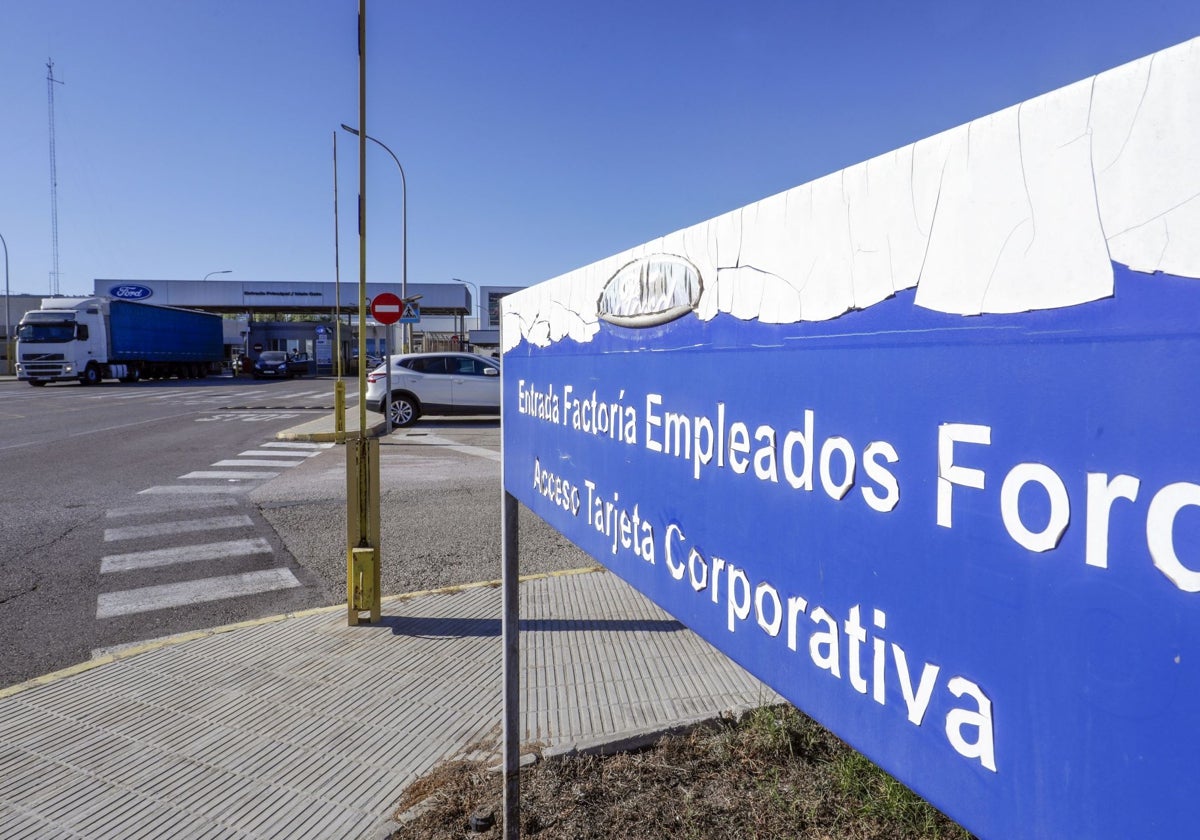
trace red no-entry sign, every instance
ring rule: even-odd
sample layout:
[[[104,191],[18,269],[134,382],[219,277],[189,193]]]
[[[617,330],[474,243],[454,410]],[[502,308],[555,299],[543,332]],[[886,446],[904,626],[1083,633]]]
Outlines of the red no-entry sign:
[[[375,296],[371,303],[370,308],[371,315],[381,324],[388,325],[396,323],[401,317],[403,313],[403,302],[398,296],[392,293],[384,292]]]

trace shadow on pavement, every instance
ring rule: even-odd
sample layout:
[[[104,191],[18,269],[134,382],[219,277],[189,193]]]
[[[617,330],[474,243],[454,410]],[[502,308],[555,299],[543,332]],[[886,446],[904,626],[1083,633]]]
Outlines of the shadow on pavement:
[[[499,637],[501,633],[501,621],[497,619],[383,616],[378,624],[391,628],[393,635],[417,637]],[[622,619],[521,619],[520,630],[525,632],[534,631],[552,632],[589,630],[611,632],[638,632],[671,633],[683,630],[683,625],[674,620]],[[378,626],[371,624],[359,624],[360,629]]]

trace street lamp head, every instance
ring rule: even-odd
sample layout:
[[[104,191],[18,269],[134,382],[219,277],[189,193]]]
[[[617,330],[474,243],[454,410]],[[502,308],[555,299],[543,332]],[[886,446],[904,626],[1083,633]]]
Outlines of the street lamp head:
[[[459,278],[451,278],[453,282],[461,283],[468,286],[479,294],[479,290],[477,284],[473,282],[464,280]]]
[[[341,126],[342,129],[356,136],[359,134],[358,130],[347,125],[343,123]]]
[[[210,272],[204,276],[203,281],[206,281],[210,277],[216,274],[227,274],[232,273],[232,270],[222,270]]]

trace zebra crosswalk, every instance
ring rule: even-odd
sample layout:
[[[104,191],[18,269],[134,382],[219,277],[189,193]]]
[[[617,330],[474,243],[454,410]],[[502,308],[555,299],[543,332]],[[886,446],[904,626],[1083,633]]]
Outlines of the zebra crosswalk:
[[[292,406],[304,406],[312,408],[328,408],[332,397],[330,388],[321,386],[307,390],[289,390],[282,392],[273,387],[260,385],[241,388],[221,387],[200,387],[182,394],[176,388],[165,394],[142,388],[131,388],[121,392],[106,391],[99,393],[84,395],[82,399],[90,401],[118,401],[125,402],[148,401],[168,401],[182,405],[223,407],[227,406],[285,402]],[[357,391],[347,394],[348,399],[356,395]]]
[[[256,537],[199,544],[194,544],[108,555],[101,559],[101,573],[120,572],[213,560],[229,557],[272,553],[272,548],[266,538]]]
[[[103,537],[105,542],[110,542],[156,536],[161,536],[200,531],[225,529],[235,527],[252,527],[252,522],[247,514],[226,516],[210,517],[198,520],[192,520],[150,523],[145,525],[129,526],[105,529]]]
[[[287,568],[272,568],[264,570],[153,586],[100,594],[98,598],[97,619],[102,619],[211,601],[262,593],[285,588],[299,587],[300,583]]]
[[[253,532],[258,527],[250,514],[238,510],[246,505],[238,496],[319,454],[334,444],[270,441],[210,465],[213,469],[192,471],[179,476],[176,482],[147,488],[138,494],[143,503],[116,506],[106,511],[107,524],[101,536],[108,552],[101,557],[99,572],[103,580],[134,584],[98,593],[95,616],[100,621],[197,604],[297,588],[303,585],[286,565],[278,565],[270,540]]]

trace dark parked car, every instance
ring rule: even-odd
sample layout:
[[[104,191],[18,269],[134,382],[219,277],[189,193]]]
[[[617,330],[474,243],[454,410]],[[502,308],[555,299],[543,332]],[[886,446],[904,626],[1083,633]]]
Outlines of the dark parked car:
[[[295,376],[301,376],[310,369],[307,354],[289,354],[284,351],[263,351],[255,362],[252,373],[255,379],[264,378],[291,378]]]
[[[296,352],[291,355],[288,360],[288,366],[289,372],[296,376],[302,376],[310,372],[310,358],[307,353]]]

